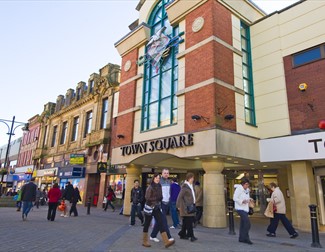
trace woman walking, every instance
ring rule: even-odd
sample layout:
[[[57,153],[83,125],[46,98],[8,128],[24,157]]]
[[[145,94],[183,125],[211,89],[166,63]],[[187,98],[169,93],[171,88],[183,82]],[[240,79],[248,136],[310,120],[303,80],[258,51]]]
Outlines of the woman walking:
[[[180,216],[183,217],[182,224],[182,228],[180,232],[178,234],[180,237],[180,239],[190,239],[191,243],[198,239],[194,236],[193,228],[193,224],[195,220],[196,211],[190,212],[189,209],[191,206],[195,206],[195,201],[196,201],[194,189],[193,187],[194,175],[193,173],[187,173],[186,177],[186,181],[184,183],[181,188],[181,190],[178,196],[176,205],[180,212]]]
[[[74,190],[71,202],[72,203],[71,206],[69,214],[71,217],[72,212],[74,213],[74,217],[77,217],[78,215],[77,207],[76,206],[79,200],[80,202],[81,200],[80,193],[78,188],[77,185],[74,189]]]
[[[163,197],[162,194],[162,187],[160,183],[160,175],[157,173],[155,173],[149,186],[146,191],[145,197],[146,201],[145,208],[144,213],[145,211],[145,220],[143,230],[143,241],[142,245],[146,247],[150,247],[148,232],[149,227],[153,216],[158,225],[165,247],[169,247],[175,243],[175,240],[169,240],[162,220],[161,203]]]
[[[58,183],[55,183],[51,189],[49,190],[48,195],[48,212],[47,219],[53,221],[54,221],[56,215],[56,211],[58,204],[59,199],[60,201],[61,196],[61,192],[59,188]]]
[[[104,211],[106,211],[108,207],[108,205],[111,207],[113,212],[115,211],[115,208],[113,204],[112,203],[112,202],[116,197],[114,192],[111,186],[108,186],[108,193],[106,197],[107,199],[107,201]]]
[[[245,243],[250,245],[253,244],[250,239],[249,236],[249,231],[251,226],[250,221],[248,216],[249,208],[250,197],[249,190],[249,181],[247,178],[243,178],[240,185],[235,185],[235,191],[233,197],[233,199],[235,203],[235,208],[240,217],[240,225],[239,238],[239,242]]]
[[[286,214],[286,207],[284,198],[283,194],[280,189],[274,182],[270,183],[270,188],[272,192],[271,198],[266,199],[268,202],[272,201],[275,207],[274,208],[274,218],[270,218],[270,223],[267,229],[268,233],[269,234],[265,234],[269,237],[276,237],[276,230],[278,226],[279,221],[280,219],[283,225],[286,229],[290,236],[290,238],[294,238],[298,237],[298,233],[295,230],[290,222],[287,218],[285,214]]]

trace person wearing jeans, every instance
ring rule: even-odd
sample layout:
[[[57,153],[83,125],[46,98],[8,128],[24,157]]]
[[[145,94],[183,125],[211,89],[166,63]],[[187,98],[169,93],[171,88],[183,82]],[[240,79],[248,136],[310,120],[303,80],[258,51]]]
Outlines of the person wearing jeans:
[[[253,244],[250,239],[249,235],[249,231],[251,226],[250,221],[248,216],[249,208],[250,197],[249,190],[249,181],[246,177],[241,180],[241,184],[236,184],[235,187],[236,188],[233,197],[233,199],[235,203],[235,208],[240,217],[240,225],[239,238],[239,242],[245,243],[250,245]]]
[[[141,224],[144,224],[144,221],[143,216],[141,212],[142,208],[142,203],[144,198],[143,196],[143,192],[141,188],[140,186],[139,188],[139,180],[135,179],[137,180],[134,180],[134,186],[131,191],[131,204],[132,202],[131,209],[131,221],[130,225],[135,225],[135,217],[136,213],[141,222]]]
[[[37,186],[32,182],[36,179],[34,178],[32,178],[30,182],[26,184],[22,187],[22,192],[21,197],[23,204],[23,208],[22,217],[23,221],[25,221],[33,205],[33,201],[37,200],[36,199],[36,194]]]
[[[179,194],[181,189],[178,183],[178,182],[177,178],[173,178],[173,182],[170,187],[170,211],[173,222],[173,226],[170,227],[171,229],[176,228],[180,228],[180,226],[178,214],[177,210],[176,205],[177,198]]]

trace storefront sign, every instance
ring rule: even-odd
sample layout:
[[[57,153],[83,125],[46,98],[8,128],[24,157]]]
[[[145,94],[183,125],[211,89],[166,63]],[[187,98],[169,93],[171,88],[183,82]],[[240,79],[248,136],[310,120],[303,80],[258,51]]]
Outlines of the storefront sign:
[[[84,154],[70,154],[70,164],[84,164],[84,160],[85,158]]]
[[[180,148],[188,146],[192,146],[194,145],[193,134],[189,134],[185,135],[181,135],[172,137],[164,138],[146,142],[140,143],[124,146],[120,148],[122,151],[122,156],[129,155],[152,152],[164,150],[168,151],[170,149]]]
[[[84,178],[85,176],[85,168],[83,167],[67,167],[65,168],[61,168],[59,172],[59,177],[62,178]]]
[[[55,170],[44,170],[44,176],[55,176]]]
[[[99,173],[106,173],[107,171],[107,163],[105,162],[98,162],[97,167]]]
[[[262,162],[282,161],[301,160],[325,159],[325,132],[318,132],[320,133],[315,133],[276,138],[272,139],[268,139],[260,140],[260,156]]]

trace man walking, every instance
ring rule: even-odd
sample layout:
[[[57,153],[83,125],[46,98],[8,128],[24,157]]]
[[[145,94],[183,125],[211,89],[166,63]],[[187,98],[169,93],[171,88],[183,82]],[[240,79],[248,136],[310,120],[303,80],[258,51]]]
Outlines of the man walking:
[[[23,207],[22,218],[24,222],[27,218],[28,214],[30,211],[33,205],[33,201],[37,200],[36,199],[36,194],[37,186],[32,182],[36,179],[35,178],[31,178],[30,182],[26,184],[22,187],[21,199],[23,204]]]
[[[134,186],[131,191],[131,204],[132,202],[131,211],[131,226],[135,225],[135,215],[136,213],[138,217],[141,221],[142,226],[144,224],[144,220],[143,216],[141,212],[142,204],[144,197],[143,192],[141,187],[139,187],[139,180],[135,179],[137,180],[134,180]]]
[[[161,203],[162,217],[162,221],[168,237],[169,241],[174,241],[174,238],[172,238],[170,232],[167,221],[167,217],[166,216],[169,209],[170,199],[170,187],[171,183],[169,179],[169,170],[165,168],[162,171],[162,176],[160,180],[160,181],[162,188],[162,194],[163,198]],[[150,236],[150,240],[152,240],[159,243],[159,239],[156,237],[159,231],[159,228],[157,222],[156,222],[154,226],[153,230]]]
[[[177,178],[173,178],[173,182],[170,187],[170,210],[173,222],[173,226],[169,227],[172,229],[176,228],[180,228],[179,218],[178,215],[176,205],[177,199],[181,189],[181,187],[179,186]]]

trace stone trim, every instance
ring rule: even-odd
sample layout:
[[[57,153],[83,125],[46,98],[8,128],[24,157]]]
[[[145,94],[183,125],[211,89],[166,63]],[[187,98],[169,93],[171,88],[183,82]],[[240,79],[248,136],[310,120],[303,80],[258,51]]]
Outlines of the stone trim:
[[[119,86],[121,87],[128,84],[133,81],[136,80],[141,79],[139,78],[143,78],[143,74],[141,73],[139,74],[138,74],[127,80],[121,83],[120,84]]]

